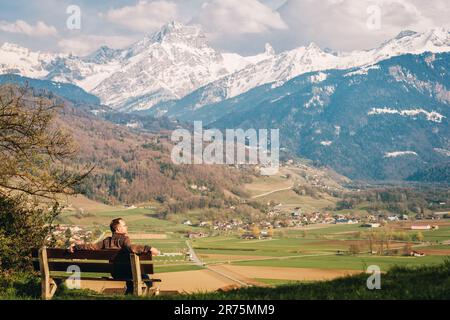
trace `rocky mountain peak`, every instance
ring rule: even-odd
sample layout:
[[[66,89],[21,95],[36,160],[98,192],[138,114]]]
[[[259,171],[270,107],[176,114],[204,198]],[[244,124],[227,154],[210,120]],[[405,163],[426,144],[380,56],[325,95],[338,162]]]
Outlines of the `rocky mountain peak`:
[[[164,43],[178,43],[187,44],[198,47],[205,46],[207,45],[206,37],[199,26],[190,26],[175,21],[171,21],[173,22],[168,23],[161,27],[159,31],[151,35],[150,37],[153,42]]]

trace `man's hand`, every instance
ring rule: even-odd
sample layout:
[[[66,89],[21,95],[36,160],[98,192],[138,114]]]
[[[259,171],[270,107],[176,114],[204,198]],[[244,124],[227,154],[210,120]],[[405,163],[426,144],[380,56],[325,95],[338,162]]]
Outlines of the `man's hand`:
[[[151,250],[152,256],[158,256],[160,254],[158,249],[157,248],[153,248],[152,246]]]
[[[75,246],[78,245],[82,244],[82,241],[78,240],[76,241],[74,242],[76,243],[71,244],[69,248],[67,249],[70,253],[74,253],[75,249]]]

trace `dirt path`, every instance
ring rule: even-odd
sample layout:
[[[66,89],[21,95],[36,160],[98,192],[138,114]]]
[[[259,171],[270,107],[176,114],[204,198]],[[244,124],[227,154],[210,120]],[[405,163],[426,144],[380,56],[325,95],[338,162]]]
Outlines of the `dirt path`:
[[[155,278],[163,279],[161,283],[156,284],[161,291],[177,291],[181,293],[185,292],[187,293],[204,292],[217,291],[219,289],[237,285],[236,282],[221,275],[211,270],[205,269],[204,270],[188,271],[182,272],[160,273],[156,274]]]
[[[200,254],[200,256],[207,264],[214,263],[227,263],[231,261],[241,261],[256,260],[260,260],[263,258],[277,258],[272,256],[249,255],[242,255],[220,254],[212,254],[208,253],[206,254]]]
[[[291,190],[295,187],[293,186],[291,186],[291,187],[279,189],[268,192],[258,195],[252,197],[250,198],[254,199],[266,196],[274,193],[284,191]]]
[[[221,264],[217,264],[219,265],[212,265],[208,267],[210,271],[211,270],[219,274],[225,275],[234,281],[244,286],[255,285],[260,285],[260,283],[248,276],[238,272],[236,272],[232,269],[226,267],[229,265]]]
[[[208,266],[202,262],[195,252],[190,242],[186,240],[186,244],[188,247],[191,260],[199,266],[203,266],[210,271],[214,273],[218,276],[233,282],[234,285],[243,286],[248,286],[248,283],[239,279],[234,276],[229,274],[210,266]]]
[[[301,258],[306,257],[310,257],[329,256],[333,256],[337,254],[334,252],[332,253],[319,253],[303,255],[283,256],[279,257],[261,256],[260,258],[256,259],[244,257],[243,259],[237,259],[233,260],[234,264],[236,262],[246,262],[254,260],[264,261],[269,260],[284,260]],[[222,261],[213,262],[209,265],[226,263],[229,261],[225,259]],[[226,256],[223,257],[226,258]]]
[[[163,280],[159,283],[155,283],[155,288],[158,287],[161,292],[195,293],[204,292],[210,292],[237,286],[236,282],[219,275],[217,273],[210,270],[203,269],[201,270],[178,272],[160,273],[155,274],[155,278]],[[111,290],[116,290],[121,294],[123,294],[125,286],[125,282],[113,282],[98,280],[83,280],[81,283],[81,288],[93,290],[99,292],[107,292]]]
[[[254,266],[221,265],[218,267],[224,272],[231,273],[248,281],[253,282],[257,282],[253,279],[276,279],[281,280],[304,281],[312,281],[329,280],[350,275],[362,273],[360,271],[354,270],[321,269],[303,268],[268,267]]]
[[[188,248],[190,258],[195,264],[199,266],[203,266],[204,265],[203,263],[197,255],[190,242],[187,239],[186,244]]]

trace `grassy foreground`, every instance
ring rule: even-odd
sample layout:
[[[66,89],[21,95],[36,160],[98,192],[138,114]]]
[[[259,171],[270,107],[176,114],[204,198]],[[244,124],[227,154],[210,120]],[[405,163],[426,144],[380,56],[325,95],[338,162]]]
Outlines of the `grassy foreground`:
[[[418,299],[416,300],[442,299],[446,300],[450,299],[450,259],[440,265],[426,266],[410,268],[402,267],[394,267],[387,273],[381,275],[381,290],[368,290],[366,284],[368,276],[364,274],[342,278],[330,281],[282,285],[274,288],[252,287],[223,293],[203,294],[198,294],[185,297],[189,299],[232,299],[267,300],[378,300],[391,300]]]
[[[448,258],[443,264],[410,268],[402,267],[394,267],[388,273],[381,275],[381,290],[368,290],[366,286],[367,275],[362,274],[329,281],[283,285],[272,288],[264,287],[253,287],[235,290],[227,292],[201,293],[188,295],[166,296],[140,298],[120,296],[109,296],[96,294],[88,291],[78,291],[68,290],[63,288],[59,289],[54,299],[66,300],[93,299],[113,299],[117,300],[128,299],[173,299],[196,300],[212,299],[217,300],[227,299],[248,300],[278,300],[282,299],[293,300],[313,300],[317,299],[336,300],[355,300],[364,299],[368,300],[385,299],[417,299],[422,300],[433,299],[446,300],[450,299],[450,261]],[[2,277],[0,279],[0,299],[38,299],[40,290],[38,277],[30,275]]]

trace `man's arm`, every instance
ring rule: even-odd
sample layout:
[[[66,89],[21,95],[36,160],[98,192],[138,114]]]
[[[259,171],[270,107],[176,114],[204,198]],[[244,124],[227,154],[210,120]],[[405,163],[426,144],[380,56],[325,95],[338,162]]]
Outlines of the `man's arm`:
[[[74,251],[81,250],[90,250],[94,251],[103,249],[103,241],[98,242],[93,244],[77,244],[69,248],[69,251],[73,253]]]
[[[131,244],[131,241],[129,237],[127,237],[124,243],[124,247],[131,253],[134,253],[139,255],[151,252],[152,256],[156,256],[160,253],[159,252],[157,249],[150,246],[144,245],[137,245]]]
[[[103,246],[103,242],[97,242],[99,243],[89,244],[83,244],[77,245],[75,246],[75,250],[101,250]]]

